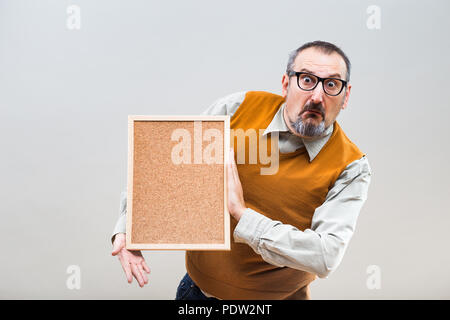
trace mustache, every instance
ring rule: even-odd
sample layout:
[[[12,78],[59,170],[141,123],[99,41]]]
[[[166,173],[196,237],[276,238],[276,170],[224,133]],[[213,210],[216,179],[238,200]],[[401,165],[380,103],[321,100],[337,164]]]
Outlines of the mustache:
[[[304,113],[308,111],[314,111],[320,113],[324,119],[324,117],[325,111],[323,105],[320,103],[313,103],[309,102],[307,103],[306,103],[303,109],[299,115],[300,116]]]

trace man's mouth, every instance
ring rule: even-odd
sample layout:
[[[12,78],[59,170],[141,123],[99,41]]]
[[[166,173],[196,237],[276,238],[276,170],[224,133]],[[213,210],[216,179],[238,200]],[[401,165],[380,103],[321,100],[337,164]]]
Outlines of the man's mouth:
[[[311,114],[316,116],[320,116],[323,117],[322,113],[318,111],[314,110],[310,110],[303,112],[306,114]]]

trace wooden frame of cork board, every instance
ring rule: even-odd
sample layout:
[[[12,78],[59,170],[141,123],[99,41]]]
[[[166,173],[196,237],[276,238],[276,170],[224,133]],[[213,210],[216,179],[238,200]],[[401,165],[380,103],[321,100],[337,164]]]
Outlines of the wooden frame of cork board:
[[[128,173],[126,247],[131,250],[230,250],[230,217],[227,206],[226,165],[228,159],[230,140],[230,116],[128,116]]]

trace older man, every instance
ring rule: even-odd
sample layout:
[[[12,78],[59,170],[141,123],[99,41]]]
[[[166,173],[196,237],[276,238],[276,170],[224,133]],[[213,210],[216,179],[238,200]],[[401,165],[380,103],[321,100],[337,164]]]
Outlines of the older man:
[[[228,178],[228,207],[232,218],[231,229],[234,240],[230,251],[187,251],[186,256],[187,273],[179,284],[176,299],[310,299],[309,285],[317,276],[325,278],[338,267],[352,236],[360,210],[367,197],[371,171],[367,158],[345,134],[336,119],[341,109],[346,109],[351,90],[350,80],[350,61],[341,49],[328,42],[316,41],[302,45],[290,55],[286,72],[282,78],[282,95],[255,91],[236,93],[219,100],[206,110],[205,114],[226,114],[231,116],[231,129],[264,129],[264,135],[269,140],[278,138],[279,155],[277,172],[269,175],[261,174],[262,163],[252,164],[235,164],[233,149],[227,170]],[[118,255],[129,282],[135,277],[141,286],[148,282],[146,273],[150,271],[139,251],[129,251],[125,249],[125,227],[126,199],[123,193],[121,215],[113,233],[113,255]],[[249,149],[247,144],[244,151],[248,153]]]

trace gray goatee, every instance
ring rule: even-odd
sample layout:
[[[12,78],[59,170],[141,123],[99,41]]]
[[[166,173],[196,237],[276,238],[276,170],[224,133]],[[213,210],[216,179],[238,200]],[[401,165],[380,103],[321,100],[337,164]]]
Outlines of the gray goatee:
[[[315,104],[307,103],[295,122],[290,121],[291,125],[295,131],[299,134],[303,136],[312,137],[316,137],[322,135],[326,130],[325,126],[324,113],[324,109],[321,103]],[[314,111],[319,112],[322,116],[322,121],[316,125],[309,121],[303,122],[302,115],[307,111]],[[309,117],[316,117],[314,114]]]

